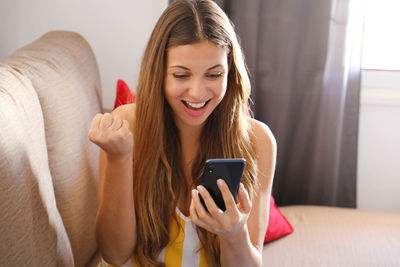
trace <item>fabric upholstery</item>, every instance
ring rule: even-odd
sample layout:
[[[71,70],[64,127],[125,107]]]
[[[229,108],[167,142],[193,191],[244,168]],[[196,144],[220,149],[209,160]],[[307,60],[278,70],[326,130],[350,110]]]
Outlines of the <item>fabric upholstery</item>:
[[[19,125],[12,125],[12,127],[19,127],[19,131],[2,132],[2,142],[7,144],[10,140],[18,145],[21,152],[28,153],[25,157],[23,153],[14,156],[7,155],[7,159],[19,159],[19,163],[14,163],[21,171],[10,169],[10,165],[1,167],[1,175],[4,169],[14,172],[8,179],[22,179],[16,184],[23,188],[30,187],[32,199],[39,203],[40,197],[51,203],[53,209],[45,213],[44,208],[32,201],[32,207],[26,206],[26,210],[31,212],[33,217],[39,219],[26,225],[22,221],[18,227],[34,227],[26,233],[27,238],[36,234],[35,227],[42,227],[42,236],[50,235],[48,248],[36,254],[31,250],[20,250],[19,253],[38,260],[43,266],[43,257],[48,256],[53,259],[63,259],[63,264],[57,262],[57,265],[71,266],[71,260],[76,267],[95,264],[98,250],[94,234],[95,220],[97,208],[98,148],[88,140],[87,135],[91,120],[101,110],[99,73],[94,55],[89,45],[80,35],[70,32],[50,32],[34,42],[17,51],[12,55],[2,60],[2,64],[13,71],[14,75],[25,82],[21,86],[21,94],[8,101],[7,110],[1,106],[2,112],[8,112],[21,106],[24,101],[35,102],[30,107],[34,112],[19,109],[19,116],[16,111],[3,120],[16,124],[14,117],[20,116]],[[53,225],[41,226],[43,222],[56,223],[56,227],[63,226],[65,240],[55,234],[53,228],[60,230]],[[56,257],[50,252],[58,246],[64,246]],[[35,137],[24,136],[24,141],[16,141],[19,134],[31,134]],[[36,167],[27,163],[41,160],[42,165]],[[8,92],[16,90],[14,85],[6,85]],[[30,185],[25,174],[31,172]],[[17,237],[13,237],[16,247],[20,243]],[[12,188],[9,193],[18,194]],[[14,148],[10,150],[19,153]],[[18,175],[22,170],[24,175]],[[22,194],[24,198],[30,195]],[[53,219],[58,214],[58,220]],[[65,232],[69,236],[65,239]],[[5,184],[6,190],[9,184]],[[38,211],[42,211],[39,216]]]
[[[56,205],[52,180],[48,164],[43,118],[39,100],[31,82],[17,71],[1,63],[0,68],[0,123],[1,127],[0,136],[0,210],[1,217],[0,224],[0,266],[37,266],[41,265],[54,266],[70,266],[73,262],[72,253],[67,234]]]
[[[263,252],[263,266],[305,266],[309,267],[330,266],[400,266],[400,214],[365,211],[349,208],[326,207],[320,206],[288,206],[279,208],[291,223],[294,229],[292,234],[265,245]]]

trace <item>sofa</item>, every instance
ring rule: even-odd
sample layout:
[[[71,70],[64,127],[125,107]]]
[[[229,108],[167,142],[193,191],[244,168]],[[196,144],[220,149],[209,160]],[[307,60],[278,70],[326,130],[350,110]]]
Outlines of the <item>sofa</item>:
[[[0,61],[0,266],[96,266],[100,258],[94,232],[97,205],[98,161],[99,149],[88,141],[87,136],[91,121],[97,112],[102,112],[100,78],[95,57],[87,41],[77,33],[62,31],[52,31]],[[294,228],[294,232],[277,240],[265,244],[263,251],[263,266],[400,266],[400,214],[376,212],[345,208],[314,206],[286,206],[279,209]]]
[[[87,139],[87,134],[92,118],[102,110],[98,67],[93,53],[89,45],[80,35],[69,32],[50,32],[34,42],[18,50],[11,55],[0,60],[0,266],[96,266],[100,255],[96,243],[94,231],[97,206],[98,163],[99,149]]]

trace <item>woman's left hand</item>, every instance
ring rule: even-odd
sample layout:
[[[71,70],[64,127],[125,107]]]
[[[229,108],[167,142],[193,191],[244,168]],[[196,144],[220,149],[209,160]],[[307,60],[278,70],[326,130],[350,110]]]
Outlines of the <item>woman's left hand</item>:
[[[252,205],[247,191],[241,183],[238,192],[238,198],[239,202],[237,205],[227,185],[223,179],[219,179],[217,182],[219,188],[221,192],[227,209],[223,212],[216,204],[204,186],[200,185],[197,188],[192,190],[192,199],[190,207],[190,215],[193,223],[225,239],[233,239],[237,236],[243,233],[243,231],[247,231],[247,227],[246,223],[251,210]],[[202,204],[200,199],[199,192],[207,207],[208,213]]]

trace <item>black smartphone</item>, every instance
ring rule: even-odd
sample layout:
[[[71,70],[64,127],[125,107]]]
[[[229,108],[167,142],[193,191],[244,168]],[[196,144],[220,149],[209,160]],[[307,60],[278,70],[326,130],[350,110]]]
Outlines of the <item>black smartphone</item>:
[[[217,185],[217,180],[221,178],[226,182],[234,198],[236,199],[237,193],[239,188],[243,173],[246,162],[245,158],[235,158],[233,159],[210,159],[206,161],[204,171],[200,181],[200,184],[204,186],[210,194],[214,200],[216,204],[221,210],[225,211],[226,209],[223,197]],[[200,195],[200,199],[204,207],[208,210],[203,200]]]

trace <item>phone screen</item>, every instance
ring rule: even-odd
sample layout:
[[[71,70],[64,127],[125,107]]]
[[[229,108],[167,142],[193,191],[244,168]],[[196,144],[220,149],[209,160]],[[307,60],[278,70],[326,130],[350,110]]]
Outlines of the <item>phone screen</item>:
[[[242,158],[236,158],[234,159],[211,159],[207,160],[205,166],[203,174],[201,179],[200,184],[204,186],[208,191],[218,207],[225,212],[226,209],[225,204],[221,193],[217,185],[216,181],[221,178],[226,182],[234,198],[236,198],[246,162],[246,160]],[[203,200],[200,195],[201,202],[202,202],[207,211],[207,208]]]

